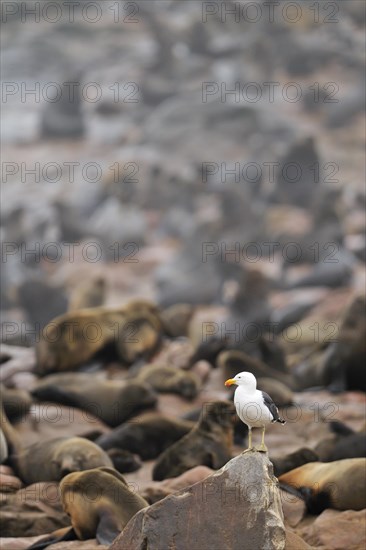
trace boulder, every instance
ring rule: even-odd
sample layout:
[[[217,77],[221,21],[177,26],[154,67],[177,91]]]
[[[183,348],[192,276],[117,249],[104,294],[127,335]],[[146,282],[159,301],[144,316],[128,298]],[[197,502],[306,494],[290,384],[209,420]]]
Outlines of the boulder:
[[[179,490],[190,486],[206,478],[212,474],[215,471],[205,466],[197,466],[174,478],[169,478],[159,482],[150,482],[146,487],[141,490],[141,496],[151,504],[153,504],[161,500],[167,496]]]
[[[261,548],[271,550],[285,550],[286,535],[278,486],[272,467],[267,455],[256,452],[243,453],[231,460],[222,468],[212,475],[188,488],[167,497],[151,506],[140,511],[132,519],[121,534],[111,545],[110,550],[141,550],[145,548],[152,550],[160,550],[164,548],[189,548],[202,550],[216,548],[223,550],[241,550],[245,548]]]
[[[327,509],[320,515],[316,519],[312,524],[302,531],[302,535],[306,542],[316,547],[320,546],[330,550],[342,550],[346,548],[349,550],[363,550],[366,546],[366,517],[365,510],[356,511],[350,510],[341,512],[331,509]]]
[[[1,508],[1,531],[3,537],[30,537],[44,534],[69,525],[69,520],[66,514],[63,512],[59,494],[58,484],[53,482],[41,482],[29,486],[16,492],[15,494],[2,494],[0,506]]]
[[[280,490],[282,507],[284,518],[285,525],[293,528],[297,526],[302,520],[306,514],[306,506],[304,500],[286,491]]]
[[[286,541],[285,550],[310,550],[314,547],[309,546],[304,540],[295,533],[289,530],[286,530]]]

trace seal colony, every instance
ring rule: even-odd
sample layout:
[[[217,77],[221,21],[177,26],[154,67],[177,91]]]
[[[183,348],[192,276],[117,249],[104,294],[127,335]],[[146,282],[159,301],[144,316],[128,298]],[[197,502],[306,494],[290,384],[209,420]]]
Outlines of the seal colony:
[[[253,451],[268,452],[264,440],[267,427],[274,423],[285,424],[278,409],[296,404],[298,398],[290,369],[281,369],[282,361],[273,361],[249,355],[240,350],[221,350],[221,342],[213,341],[205,360],[195,361],[199,356],[184,338],[175,341],[163,336],[161,353],[150,357],[143,348],[153,349],[152,343],[139,341],[135,347],[126,347],[124,352],[128,360],[116,362],[106,355],[99,356],[92,364],[84,362],[76,372],[56,368],[54,373],[35,372],[38,376],[28,391],[8,388],[3,393],[2,419],[0,437],[1,459],[7,468],[12,467],[14,472],[26,486],[33,483],[59,483],[62,509],[70,516],[70,524],[35,543],[32,550],[40,550],[60,541],[97,539],[101,544],[110,544],[139,510],[197,481],[195,469],[204,469],[205,476],[217,476],[219,468],[230,469],[231,460],[242,452]],[[275,448],[276,453],[271,459],[275,475],[280,478],[280,487],[304,500],[309,514],[320,514],[325,508],[359,510],[366,505],[361,479],[365,464],[364,429],[352,424],[352,429],[338,421],[331,421],[323,429],[322,440],[301,442],[296,449]],[[71,437],[63,432],[44,440],[40,429],[40,441],[26,446],[20,443],[22,416],[26,415],[29,423],[39,403],[56,403],[61,408],[78,409],[76,415],[93,420],[100,419],[105,425],[82,427],[81,432],[75,431]],[[252,445],[253,428],[262,428],[262,440],[258,448]],[[84,498],[90,487],[98,488],[98,498]],[[354,480],[360,486],[355,490],[347,489],[346,479]],[[254,453],[245,457],[260,462],[269,458]],[[199,362],[209,373],[204,380],[198,373]],[[140,468],[141,472],[125,479],[119,474],[134,471]],[[31,531],[29,535],[43,535],[56,527],[40,532]],[[230,388],[224,400],[222,393],[225,378],[225,386]],[[178,347],[181,354],[178,362],[173,359]],[[348,460],[333,462],[339,454]],[[133,310],[141,308],[136,300]],[[158,324],[160,312],[155,312]],[[21,527],[28,522],[26,515]],[[66,516],[62,525],[68,525]]]
[[[279,422],[283,425],[287,422],[280,417],[278,409],[270,396],[265,392],[256,389],[257,381],[254,375],[249,372],[240,372],[233,378],[226,380],[225,386],[237,385],[234,396],[234,401],[238,417],[248,426],[248,447],[245,452],[255,450],[262,452],[269,452],[264,442],[265,428],[269,423]],[[262,428],[262,436],[261,445],[256,448],[252,447],[252,428]]]

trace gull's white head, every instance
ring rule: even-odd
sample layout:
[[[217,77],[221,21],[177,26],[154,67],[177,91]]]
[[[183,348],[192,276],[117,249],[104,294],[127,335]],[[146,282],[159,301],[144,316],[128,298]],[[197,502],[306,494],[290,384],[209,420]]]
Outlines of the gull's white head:
[[[225,386],[230,386],[234,384],[239,386],[243,386],[247,388],[247,389],[251,391],[255,391],[256,389],[257,382],[255,377],[252,373],[248,372],[242,372],[237,374],[236,374],[234,378],[229,379],[225,381]]]

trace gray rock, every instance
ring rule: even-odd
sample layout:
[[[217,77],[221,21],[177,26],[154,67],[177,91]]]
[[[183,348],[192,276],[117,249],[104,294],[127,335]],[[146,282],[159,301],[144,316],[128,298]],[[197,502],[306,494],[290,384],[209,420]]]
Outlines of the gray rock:
[[[147,548],[154,550],[165,548],[200,550],[210,549],[231,550],[241,550],[245,548],[256,548],[266,550],[284,550],[286,538],[279,490],[276,479],[273,475],[272,465],[267,456],[257,452],[242,454],[228,462],[224,467],[211,476],[158,502],[153,505],[138,512],[111,546],[109,550],[140,550]]]
[[[57,96],[53,97],[51,101],[45,104],[41,118],[41,137],[44,139],[59,139],[82,138],[84,135],[85,129],[82,111],[82,100],[78,86],[70,89],[70,84],[62,84],[60,97],[57,101]],[[69,83],[80,84],[80,75],[77,75],[69,79],[65,77],[65,82]]]

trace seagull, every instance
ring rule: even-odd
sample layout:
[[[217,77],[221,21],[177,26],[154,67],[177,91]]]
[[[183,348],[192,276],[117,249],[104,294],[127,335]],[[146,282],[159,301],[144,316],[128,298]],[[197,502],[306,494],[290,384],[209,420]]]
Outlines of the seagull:
[[[262,452],[269,452],[264,442],[265,426],[270,423],[278,422],[282,424],[287,422],[280,417],[278,409],[269,395],[265,392],[256,389],[257,385],[257,381],[254,375],[249,372],[242,372],[237,374],[233,378],[226,380],[225,386],[237,385],[234,396],[234,402],[237,414],[242,421],[248,426],[248,448],[244,452],[255,450]],[[252,447],[252,428],[262,427],[262,438],[260,447],[256,448]]]

